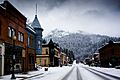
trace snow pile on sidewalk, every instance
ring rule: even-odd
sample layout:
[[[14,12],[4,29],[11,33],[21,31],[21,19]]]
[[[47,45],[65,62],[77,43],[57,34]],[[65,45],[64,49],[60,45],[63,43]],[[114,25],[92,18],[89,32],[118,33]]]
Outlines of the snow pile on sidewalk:
[[[87,65],[85,65],[80,63],[79,65],[83,67],[88,67],[95,70],[108,74],[120,77],[120,69],[110,68],[97,67],[90,67]]]
[[[45,72],[43,68],[41,69],[40,69],[36,71],[31,71],[26,74],[16,74],[15,76],[18,78],[27,78],[31,77],[42,74]]]
[[[40,69],[37,71],[30,71],[26,74],[15,74],[16,80],[21,80],[22,79],[31,77],[42,74],[45,72],[44,69]],[[5,75],[0,77],[0,80],[11,80],[11,74],[9,75]]]
[[[95,67],[91,67],[91,68],[101,72],[105,73],[116,76],[120,77],[120,69],[111,68],[107,68]]]

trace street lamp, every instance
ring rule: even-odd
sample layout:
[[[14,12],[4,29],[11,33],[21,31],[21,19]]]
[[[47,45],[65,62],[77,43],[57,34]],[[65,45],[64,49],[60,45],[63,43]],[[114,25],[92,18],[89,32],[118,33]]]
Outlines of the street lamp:
[[[69,57],[67,55],[67,64],[68,66],[68,61]]]
[[[14,36],[12,37],[13,41],[13,46],[12,53],[13,51],[12,56],[12,72],[11,79],[16,79],[14,72],[14,68],[15,60],[15,44],[16,36]]]

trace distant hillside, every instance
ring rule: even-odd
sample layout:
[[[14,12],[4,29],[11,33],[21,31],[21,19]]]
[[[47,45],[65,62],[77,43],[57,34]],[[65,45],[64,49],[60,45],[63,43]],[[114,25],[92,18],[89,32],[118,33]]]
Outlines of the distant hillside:
[[[63,31],[64,30],[60,30],[54,29],[56,30],[51,31],[51,33],[47,36],[45,38],[48,42],[50,38],[52,38],[54,42],[58,43],[60,47],[65,48],[66,48],[73,51],[75,56],[76,57],[80,57],[82,60],[84,57],[88,57],[87,56],[92,54],[99,51],[98,50],[98,49],[107,43],[111,40],[115,42],[116,42],[120,41],[120,38],[115,37],[111,37],[102,35],[91,34],[83,32],[84,31],[79,31],[75,33],[71,33]]]

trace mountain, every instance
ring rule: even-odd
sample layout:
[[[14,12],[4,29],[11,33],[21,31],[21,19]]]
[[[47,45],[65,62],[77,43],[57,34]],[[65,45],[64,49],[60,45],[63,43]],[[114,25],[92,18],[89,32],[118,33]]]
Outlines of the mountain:
[[[87,57],[92,54],[99,51],[98,50],[98,49],[107,43],[111,40],[115,42],[116,42],[120,41],[120,38],[107,36],[103,35],[93,34],[87,33],[83,31],[79,31],[75,33],[66,32],[62,30],[54,29],[56,30],[51,31],[51,33],[47,34],[49,35],[44,38],[48,41],[51,39],[56,43],[58,43],[60,47],[65,48],[69,50],[72,50],[76,58],[78,57],[82,59],[85,59],[83,58]]]
[[[56,30],[53,30],[49,33],[47,37],[49,38],[60,37],[71,34],[68,32],[66,32],[62,30],[54,29]]]

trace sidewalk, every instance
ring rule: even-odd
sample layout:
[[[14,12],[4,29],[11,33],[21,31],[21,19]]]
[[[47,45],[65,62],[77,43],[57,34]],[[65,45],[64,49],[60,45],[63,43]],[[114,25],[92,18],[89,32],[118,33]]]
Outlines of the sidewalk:
[[[33,77],[35,76],[44,74],[44,72],[45,72],[43,68],[41,69],[40,69],[37,71],[31,71],[27,73],[29,74],[15,74],[16,80],[21,80]],[[0,76],[0,80],[11,80],[11,73],[10,75]]]

